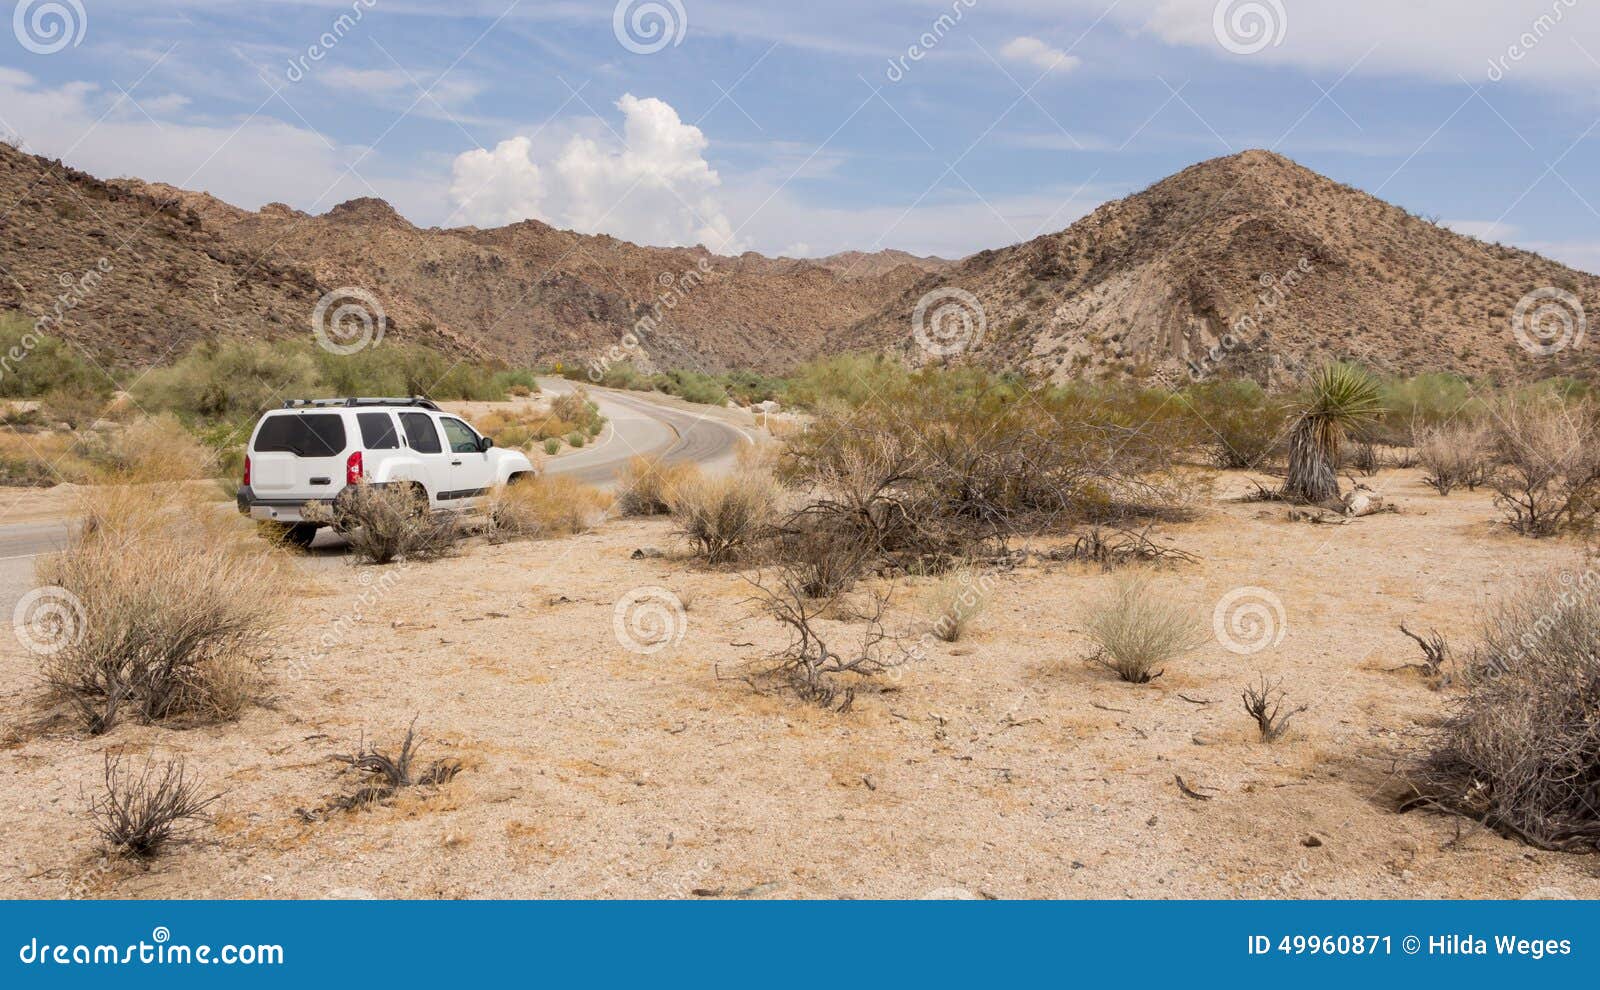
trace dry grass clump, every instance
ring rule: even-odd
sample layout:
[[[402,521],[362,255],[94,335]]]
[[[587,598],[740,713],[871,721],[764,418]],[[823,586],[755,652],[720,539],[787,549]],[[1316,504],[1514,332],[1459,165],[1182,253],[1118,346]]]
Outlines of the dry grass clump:
[[[613,497],[607,493],[566,476],[545,474],[519,480],[494,491],[487,501],[487,511],[495,534],[503,538],[526,537],[558,537],[589,531],[604,522],[613,504]]]
[[[200,780],[189,775],[181,758],[166,761],[158,768],[153,757],[147,760],[141,772],[136,774],[123,768],[119,756],[106,755],[104,769],[103,792],[90,800],[89,809],[97,831],[111,850],[145,858],[153,857],[169,842],[179,838],[202,818],[205,809],[220,798],[222,794],[205,795]]]
[[[1590,570],[1577,579],[1568,573],[1546,575],[1494,607],[1484,622],[1478,659],[1461,677],[1465,690],[1453,715],[1416,773],[1417,795],[1405,807],[1429,805],[1469,817],[1542,848],[1593,851],[1600,847],[1600,696],[1600,582]]]
[[[1204,630],[1191,609],[1164,597],[1146,578],[1125,578],[1118,581],[1109,595],[1084,610],[1081,621],[1097,648],[1089,662],[1110,670],[1129,683],[1146,683],[1162,675],[1167,664],[1199,647],[1205,640]]]
[[[1525,536],[1544,537],[1565,530],[1587,531],[1600,504],[1600,411],[1588,402],[1567,403],[1551,398],[1508,397],[1497,404],[1492,419],[1499,465],[1488,481],[1497,493],[1495,501],[1513,530]]]
[[[681,534],[687,537],[709,564],[720,564],[732,561],[746,554],[762,539],[771,533],[782,498],[782,489],[770,475],[754,472],[736,472],[725,476],[694,475],[671,487],[666,494],[671,515]]]
[[[342,490],[329,513],[314,505],[306,515],[316,521],[329,521],[346,537],[353,552],[373,564],[385,564],[397,559],[412,561],[436,559],[452,552],[461,536],[459,523],[453,515],[431,512],[422,488],[406,483],[380,484],[361,482]]]
[[[156,486],[115,486],[93,491],[86,500],[86,511],[64,552],[41,559],[35,569],[46,599],[56,604],[53,623],[32,637],[42,653],[46,683],[77,708],[90,732],[106,732],[124,710],[147,722],[175,718],[198,721],[224,720],[236,716],[258,688],[258,671],[270,648],[270,637],[288,613],[287,595],[290,585],[281,556],[266,552],[250,539],[251,529],[235,517]]]
[[[1445,497],[1456,487],[1465,487],[1470,491],[1486,483],[1493,466],[1493,448],[1491,432],[1487,424],[1475,422],[1452,422],[1440,425],[1422,428],[1419,432],[1416,454],[1417,461],[1428,473],[1424,481]]]
[[[617,477],[617,507],[624,516],[658,515],[670,510],[665,496],[668,489],[689,480],[700,472],[692,463],[668,464],[660,456],[646,455],[631,458]]]
[[[962,567],[943,575],[930,591],[929,600],[934,615],[933,632],[936,637],[947,642],[956,642],[964,636],[971,624],[986,608],[990,599],[990,587],[986,576],[979,574],[971,567]]]

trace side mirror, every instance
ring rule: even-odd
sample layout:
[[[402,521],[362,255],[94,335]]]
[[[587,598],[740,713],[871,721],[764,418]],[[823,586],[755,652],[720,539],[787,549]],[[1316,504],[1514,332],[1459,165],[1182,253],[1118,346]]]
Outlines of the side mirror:
[[[480,451],[486,452],[495,445],[492,437],[485,436],[480,438]]]

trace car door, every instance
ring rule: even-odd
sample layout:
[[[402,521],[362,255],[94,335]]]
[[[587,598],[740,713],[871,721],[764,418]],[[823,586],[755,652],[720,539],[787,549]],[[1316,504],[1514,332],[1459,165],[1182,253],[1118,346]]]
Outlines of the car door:
[[[434,505],[450,505],[448,494],[453,484],[450,461],[451,457],[442,442],[433,416],[425,412],[404,411],[399,414],[407,445],[422,467],[425,482]]]
[[[439,419],[448,449],[452,492],[457,499],[474,498],[487,492],[494,482],[494,469],[477,433],[463,421],[453,416],[441,415]]]

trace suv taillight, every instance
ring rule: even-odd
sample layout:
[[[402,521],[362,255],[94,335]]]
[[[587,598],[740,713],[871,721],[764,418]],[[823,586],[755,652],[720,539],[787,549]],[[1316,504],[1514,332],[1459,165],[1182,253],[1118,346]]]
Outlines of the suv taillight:
[[[244,459],[242,485],[247,486],[250,484],[251,476],[251,462],[248,453]]]
[[[346,485],[354,485],[360,483],[363,479],[364,467],[362,450],[356,450],[349,455],[346,466]]]

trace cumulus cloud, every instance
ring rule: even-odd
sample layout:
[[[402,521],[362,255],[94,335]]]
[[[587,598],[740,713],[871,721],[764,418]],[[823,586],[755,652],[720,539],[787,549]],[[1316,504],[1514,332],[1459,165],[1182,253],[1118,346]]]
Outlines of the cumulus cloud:
[[[450,192],[457,216],[478,225],[498,225],[531,218],[586,233],[607,233],[644,244],[674,246],[701,244],[721,253],[733,253],[740,248],[719,199],[720,178],[705,159],[707,141],[699,128],[683,123],[675,110],[662,100],[625,94],[616,104],[624,119],[621,147],[583,135],[574,136],[554,155],[542,155],[528,137],[513,137],[492,148],[466,151],[454,159]]]
[[[1080,63],[1080,59],[1052,46],[1037,38],[1028,36],[1018,36],[1007,43],[999,50],[1003,57],[1028,64],[1042,72],[1065,72],[1074,68]]]

